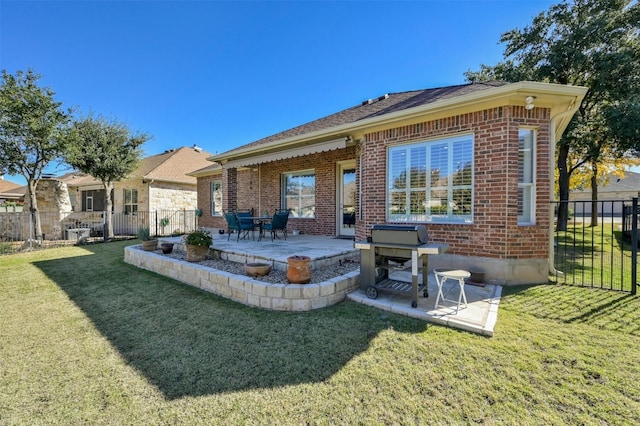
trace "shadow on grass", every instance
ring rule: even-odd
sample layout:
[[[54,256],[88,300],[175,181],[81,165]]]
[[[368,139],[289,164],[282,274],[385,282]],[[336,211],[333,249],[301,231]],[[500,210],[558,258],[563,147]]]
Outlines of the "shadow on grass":
[[[583,238],[575,239],[573,234],[568,233],[557,237],[557,246],[554,252],[554,265],[556,269],[564,273],[555,277],[555,281],[573,285],[583,285],[625,291],[631,291],[631,246],[624,243],[621,232],[608,229],[606,233],[596,230],[600,228],[585,228],[592,232],[584,235],[573,233]]]
[[[123,249],[130,242],[104,244],[82,247],[94,254],[37,262],[37,266],[61,287],[76,305],[80,307],[124,358],[170,399],[258,388],[269,388],[324,381],[338,371],[350,360],[367,349],[370,342],[380,331],[389,328],[405,332],[421,332],[427,327],[426,323],[402,316],[384,313],[372,308],[350,302],[311,312],[299,313],[274,312],[247,307],[124,263]]]
[[[616,331],[635,336],[640,336],[640,297],[626,293],[615,291],[566,285],[538,285],[534,286],[508,286],[503,288],[500,309],[530,314],[539,318],[550,319],[567,323],[578,324],[584,324],[605,330]]]

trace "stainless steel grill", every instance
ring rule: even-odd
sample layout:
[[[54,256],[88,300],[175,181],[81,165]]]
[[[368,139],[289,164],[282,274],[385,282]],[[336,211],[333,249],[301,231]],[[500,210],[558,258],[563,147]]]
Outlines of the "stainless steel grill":
[[[411,307],[417,307],[418,297],[419,292],[422,291],[424,297],[428,297],[427,281],[428,271],[428,254],[435,254],[445,252],[448,246],[444,244],[428,244],[428,234],[425,225],[396,225],[378,224],[371,227],[371,236],[367,242],[358,242],[354,245],[360,249],[361,258],[360,267],[360,288],[365,291],[367,296],[373,299],[377,298],[379,290],[399,294],[412,294]],[[407,261],[411,261],[412,283],[391,279],[389,273],[395,270],[407,270]],[[422,274],[422,283],[419,283],[418,274],[420,270]]]
[[[379,225],[373,225],[371,229],[371,238],[373,243],[384,243],[399,244],[411,246],[415,246],[428,243],[428,235],[426,227],[423,225]]]

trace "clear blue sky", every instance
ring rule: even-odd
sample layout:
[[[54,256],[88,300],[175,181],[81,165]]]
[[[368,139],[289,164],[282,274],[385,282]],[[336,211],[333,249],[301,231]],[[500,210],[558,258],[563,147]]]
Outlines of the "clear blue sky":
[[[150,133],[154,138],[145,144],[145,154],[152,155],[168,149],[197,144],[210,153],[222,152],[338,111],[382,94],[465,83],[463,73],[484,64],[492,65],[501,60],[504,46],[498,43],[501,33],[530,24],[533,17],[561,0],[464,0],[311,2],[257,1],[22,1],[0,0],[0,67],[11,73],[30,68],[42,75],[41,84],[56,91],[56,99],[86,115],[89,111],[122,121],[132,129]],[[24,184],[22,177],[4,176],[9,180]],[[49,168],[50,172],[61,173],[66,170]]]

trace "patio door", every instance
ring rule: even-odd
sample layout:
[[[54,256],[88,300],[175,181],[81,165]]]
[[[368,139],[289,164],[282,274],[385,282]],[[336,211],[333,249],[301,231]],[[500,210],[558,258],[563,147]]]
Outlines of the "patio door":
[[[337,190],[337,227],[339,236],[351,237],[355,236],[356,202],[357,198],[356,175],[356,164],[355,160],[351,160],[338,163]]]

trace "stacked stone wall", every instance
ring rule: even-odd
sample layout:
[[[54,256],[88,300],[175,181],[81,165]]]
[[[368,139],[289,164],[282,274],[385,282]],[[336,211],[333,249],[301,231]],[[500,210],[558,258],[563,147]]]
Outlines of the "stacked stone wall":
[[[143,269],[149,270],[198,288],[247,305],[271,310],[286,311],[307,311],[327,307],[345,300],[347,293],[359,288],[359,271],[355,271],[324,282],[313,284],[273,284],[257,280],[247,276],[233,274],[154,253],[142,250],[141,245],[125,247],[125,262]]]

